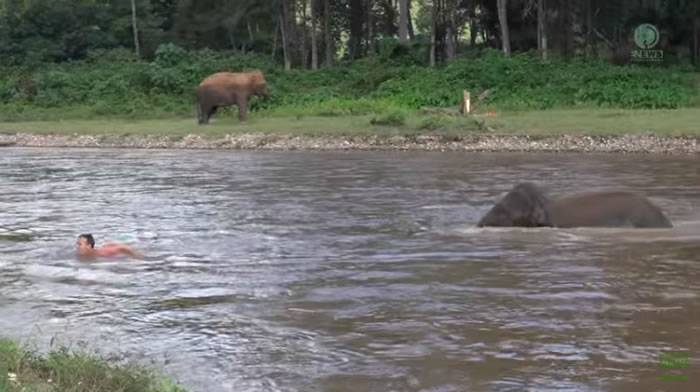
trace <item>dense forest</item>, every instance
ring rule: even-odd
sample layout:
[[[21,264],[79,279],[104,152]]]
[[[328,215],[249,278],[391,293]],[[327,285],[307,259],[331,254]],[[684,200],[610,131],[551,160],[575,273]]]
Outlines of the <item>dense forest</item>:
[[[414,52],[416,60],[429,64],[447,61],[472,47],[490,47],[502,49],[505,53],[538,50],[542,56],[600,56],[624,63],[632,47],[631,33],[635,26],[643,22],[656,24],[659,28],[663,39],[659,46],[671,55],[697,63],[700,3],[692,0],[314,0],[0,0],[0,61],[6,65],[32,61],[65,61],[85,58],[92,50],[128,47],[144,58],[152,58],[159,45],[170,42],[187,49],[233,50],[242,53],[254,52],[268,54],[286,67],[311,68],[331,65],[338,60],[351,60],[375,55],[385,50],[403,50]]]
[[[697,103],[696,71],[699,55],[700,2],[691,0],[221,0],[0,0],[0,113],[6,119],[27,119],[26,108],[88,107],[90,113],[140,115],[158,113],[190,113],[193,87],[209,72],[258,68],[266,72],[273,94],[272,99],[254,104],[252,110],[303,107],[311,113],[363,113],[387,106],[414,109],[423,106],[457,106],[463,87],[479,93],[489,90],[486,102],[504,108],[542,109],[557,106],[587,105],[636,108],[679,107]],[[633,63],[634,29],[641,23],[654,23],[661,35],[656,49],[664,51],[663,63]]]

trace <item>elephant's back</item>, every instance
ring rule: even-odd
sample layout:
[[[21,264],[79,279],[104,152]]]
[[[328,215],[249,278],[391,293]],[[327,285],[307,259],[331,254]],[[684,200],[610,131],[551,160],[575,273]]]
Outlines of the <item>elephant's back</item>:
[[[200,87],[213,86],[225,86],[229,87],[234,86],[247,86],[256,83],[265,82],[262,73],[258,71],[254,71],[252,72],[239,72],[235,73],[231,72],[219,72],[209,75],[200,82]]]
[[[552,201],[550,208],[550,216],[555,226],[562,227],[591,226],[616,227],[628,226],[641,227],[670,227],[670,223],[661,210],[644,196],[633,192],[617,191],[594,192],[562,197]]]

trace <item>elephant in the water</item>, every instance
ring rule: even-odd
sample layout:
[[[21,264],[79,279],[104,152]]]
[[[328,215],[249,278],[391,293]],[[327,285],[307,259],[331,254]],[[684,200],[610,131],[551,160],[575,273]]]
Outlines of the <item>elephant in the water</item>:
[[[648,228],[670,228],[672,224],[659,207],[653,204],[645,197],[636,193],[621,191],[610,191],[583,193],[550,199],[542,190],[532,183],[522,183],[517,185],[500,200],[478,223],[477,227],[493,226],[510,227],[514,226],[523,227],[625,227]]]

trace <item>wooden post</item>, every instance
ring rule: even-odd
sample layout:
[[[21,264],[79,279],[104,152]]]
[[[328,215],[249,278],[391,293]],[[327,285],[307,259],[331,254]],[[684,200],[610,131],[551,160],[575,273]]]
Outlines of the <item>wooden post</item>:
[[[468,90],[464,90],[463,93],[463,99],[462,104],[460,110],[461,113],[465,115],[471,113],[471,111],[470,94]]]

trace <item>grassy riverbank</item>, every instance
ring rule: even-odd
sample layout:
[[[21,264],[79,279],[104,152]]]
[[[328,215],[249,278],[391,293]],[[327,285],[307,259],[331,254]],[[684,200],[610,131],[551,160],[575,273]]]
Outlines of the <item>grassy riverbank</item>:
[[[661,137],[690,136],[700,136],[700,124],[697,120],[700,115],[700,108],[684,108],[671,110],[662,109],[648,110],[596,109],[572,109],[537,111],[504,112],[486,120],[486,124],[499,133],[507,134],[544,135],[554,135],[569,134],[592,135],[652,134]]]
[[[111,364],[93,355],[74,352],[64,348],[40,355],[8,339],[0,338],[0,391],[7,392],[61,391],[84,392],[104,391],[137,392],[184,392],[185,390],[147,369],[135,366]]]
[[[254,114],[281,116],[387,116],[400,112],[414,113],[424,107],[457,108],[462,98],[463,90],[468,90],[481,107],[501,111],[577,108],[670,109],[700,107],[699,75],[693,67],[680,65],[653,67],[640,65],[618,66],[599,60],[576,58],[569,61],[554,58],[544,62],[532,53],[506,57],[497,50],[473,51],[438,67],[430,67],[416,63],[412,57],[387,55],[349,62],[342,62],[333,67],[316,70],[284,70],[267,56],[204,51],[187,51],[173,45],[162,45],[152,61],[137,59],[125,51],[104,52],[80,61],[61,63],[45,63],[0,68],[0,122],[65,119],[98,119],[118,116],[135,119],[171,118],[189,116],[194,112],[195,88],[204,77],[216,71],[242,71],[256,68],[264,72],[271,94],[266,100],[253,99],[250,106]]]
[[[531,53],[507,57],[496,51],[475,52],[438,67],[428,67],[417,64],[408,57],[380,56],[317,70],[294,70],[286,72],[268,58],[261,56],[206,52],[190,52],[172,45],[163,45],[152,61],[138,60],[122,51],[114,51],[75,62],[0,69],[0,135],[56,135],[64,137],[95,136],[92,140],[67,143],[63,145],[100,145],[100,137],[158,137],[172,141],[192,135],[205,139],[240,138],[246,135],[282,137],[354,137],[359,148],[366,139],[382,139],[381,144],[390,145],[395,137],[438,136],[443,145],[446,139],[482,136],[520,136],[541,137],[571,135],[610,136],[650,134],[660,137],[699,136],[700,130],[696,125],[700,112],[699,74],[693,68],[679,65],[666,67],[618,66],[596,60],[582,59],[542,61]],[[194,117],[194,88],[204,76],[219,70],[239,71],[253,68],[264,70],[272,96],[265,100],[252,99],[251,121],[242,124],[237,121],[235,107],[222,110],[210,126],[197,126]],[[456,114],[464,88],[472,92],[477,113],[467,117]],[[22,139],[24,144],[4,138],[3,144],[32,145],[62,145]],[[252,148],[265,141],[245,141],[227,144]],[[134,141],[126,146],[140,146],[142,141]],[[316,143],[304,141],[299,148]]]
[[[467,117],[441,114],[422,114],[418,112],[393,112],[383,115],[311,116],[267,116],[263,113],[256,113],[248,123],[240,123],[231,112],[221,114],[214,123],[206,126],[198,126],[193,117],[179,117],[164,119],[138,120],[121,118],[101,119],[78,119],[43,121],[0,122],[0,133],[9,134],[19,133],[45,135],[49,134],[62,135],[170,136],[200,135],[206,137],[218,137],[254,133],[291,136],[365,136],[426,135],[467,136],[476,134],[534,136],[552,136],[568,134],[598,136],[611,136],[627,134],[650,134],[662,137],[689,136],[695,137],[700,136],[700,108],[642,110],[596,109],[553,109],[541,111],[512,111],[479,113]]]
[[[383,55],[315,70],[284,70],[267,56],[205,51],[188,51],[173,45],[162,45],[150,61],[135,58],[127,51],[108,51],[79,61],[7,67],[0,69],[0,139],[6,145],[15,143],[6,135],[32,135],[136,137],[183,138],[189,135],[211,139],[249,135],[271,135],[275,137],[342,137],[390,139],[397,136],[406,137],[430,136],[463,138],[487,135],[540,137],[570,135],[612,136],[650,134],[660,137],[700,135],[696,125],[700,112],[700,76],[693,67],[678,65],[655,67],[640,65],[617,66],[602,61],[582,58],[542,60],[532,53],[506,57],[496,50],[473,51],[438,67],[427,67],[411,57],[389,51]],[[243,125],[235,119],[236,109],[222,110],[210,126],[197,126],[194,117],[194,88],[204,76],[216,71],[239,71],[254,68],[264,70],[271,94],[267,100],[252,99],[251,120]],[[456,113],[464,88],[472,93],[476,114],[467,118]]]

